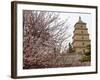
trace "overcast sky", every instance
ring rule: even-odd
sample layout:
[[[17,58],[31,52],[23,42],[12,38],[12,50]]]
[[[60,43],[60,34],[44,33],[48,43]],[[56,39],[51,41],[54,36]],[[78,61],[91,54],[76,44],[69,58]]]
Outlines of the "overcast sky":
[[[90,34],[89,38],[91,39],[91,30],[92,32],[91,28],[91,24],[92,20],[91,22],[92,18],[91,20],[91,14],[87,13],[76,13],[72,12],[74,13],[67,12],[69,13],[65,12],[67,13],[60,13],[60,17],[63,19],[67,19],[69,20],[65,22],[68,23],[69,27],[68,32],[72,34],[70,38],[69,37],[69,42],[72,42],[72,39],[74,28],[75,23],[78,22],[79,18],[80,15],[82,21],[86,23],[87,23],[86,26],[88,29],[88,33]]]

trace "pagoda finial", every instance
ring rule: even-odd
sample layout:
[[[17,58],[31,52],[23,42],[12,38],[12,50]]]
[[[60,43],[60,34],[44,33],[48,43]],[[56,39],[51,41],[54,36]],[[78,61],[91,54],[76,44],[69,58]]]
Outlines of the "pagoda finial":
[[[79,17],[79,21],[77,22],[82,23],[83,21],[81,19],[80,15]]]
[[[81,17],[79,15],[79,21],[81,21]]]
[[[75,24],[86,24],[86,23],[82,21],[81,16],[77,17],[79,18],[77,23]]]

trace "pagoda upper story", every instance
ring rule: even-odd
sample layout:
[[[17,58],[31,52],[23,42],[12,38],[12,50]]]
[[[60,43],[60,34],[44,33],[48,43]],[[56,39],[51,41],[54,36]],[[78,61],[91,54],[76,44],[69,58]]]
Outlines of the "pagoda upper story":
[[[74,36],[73,37],[74,41],[78,39],[81,40],[83,40],[82,36],[84,36],[84,40],[90,39],[85,37],[88,36],[89,36],[88,30],[86,26],[86,23],[81,20],[81,18],[80,16],[78,21],[74,26],[74,32],[73,30]],[[79,37],[80,37],[80,38],[79,39]]]
[[[81,18],[80,16],[78,21],[74,26],[76,31],[76,29],[88,29],[86,27],[86,23],[81,20]]]

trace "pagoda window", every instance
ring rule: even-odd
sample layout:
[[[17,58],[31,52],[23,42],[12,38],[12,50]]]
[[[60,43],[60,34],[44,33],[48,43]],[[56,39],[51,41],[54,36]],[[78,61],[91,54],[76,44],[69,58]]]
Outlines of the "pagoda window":
[[[84,43],[81,44],[84,45]]]
[[[83,35],[82,37],[82,41],[84,39]]]
[[[81,29],[83,27],[81,24]]]
[[[83,49],[83,53],[85,53],[85,49]]]
[[[83,31],[80,32],[83,34]]]

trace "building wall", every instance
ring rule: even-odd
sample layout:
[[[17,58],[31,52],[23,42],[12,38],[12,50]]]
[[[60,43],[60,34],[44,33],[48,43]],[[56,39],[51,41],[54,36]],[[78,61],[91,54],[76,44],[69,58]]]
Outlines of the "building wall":
[[[89,40],[89,36],[87,35],[82,36],[80,35],[76,35],[72,38],[75,40]]]
[[[78,28],[86,28],[86,24],[75,24],[75,26],[73,27]]]
[[[85,47],[90,44],[90,41],[75,41],[73,44],[74,49],[76,47]],[[84,44],[83,45],[83,43],[84,43]]]
[[[88,34],[87,28],[78,28],[80,29],[76,29],[74,32],[74,34]]]
[[[86,48],[75,48],[76,53],[78,53],[82,54],[83,53],[84,55],[84,52],[87,52],[90,51]]]

